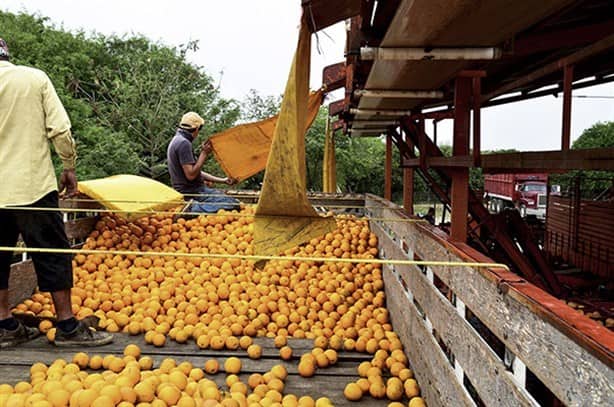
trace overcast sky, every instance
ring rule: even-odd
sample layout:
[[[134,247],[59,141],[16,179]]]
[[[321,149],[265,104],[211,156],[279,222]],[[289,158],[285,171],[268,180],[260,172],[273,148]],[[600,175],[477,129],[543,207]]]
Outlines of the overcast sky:
[[[173,46],[197,39],[201,48],[189,57],[191,61],[202,66],[220,84],[223,96],[242,100],[250,89],[255,89],[263,95],[282,94],[297,39],[301,0],[233,0],[219,1],[177,0],[171,1],[87,0],[1,0],[0,6],[4,11],[36,13],[49,17],[53,23],[66,29],[109,34],[142,34],[154,40]],[[548,97],[484,110],[482,116],[482,149],[516,148],[523,151],[556,149],[560,147],[562,98]],[[311,85],[314,89],[321,85],[321,73],[324,66],[342,61],[345,38],[344,23],[325,29],[327,35],[319,34],[321,54],[316,51],[316,41],[313,42]],[[583,130],[598,121],[614,120],[614,99],[596,99],[574,98],[572,112],[572,139],[577,138]],[[575,91],[574,95],[591,95],[614,96],[614,84]],[[450,142],[451,127],[448,121],[441,124],[437,137],[443,142]]]

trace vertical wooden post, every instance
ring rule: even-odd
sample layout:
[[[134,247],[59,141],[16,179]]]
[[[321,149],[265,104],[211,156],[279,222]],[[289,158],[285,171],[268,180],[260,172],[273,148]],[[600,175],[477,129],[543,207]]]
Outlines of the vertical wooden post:
[[[574,68],[573,65],[567,65],[564,67],[563,100],[562,127],[562,134],[561,149],[565,151],[570,149],[571,117],[572,89],[573,77],[573,72]]]
[[[388,200],[392,200],[392,138],[390,134],[387,134],[386,137],[385,162],[385,171],[384,198]]]
[[[408,215],[413,215],[414,213],[413,207],[414,203],[414,168],[403,168],[403,204],[404,212]],[[406,143],[407,147],[413,150],[413,144],[407,135],[402,129],[404,142]]]
[[[480,102],[481,98],[481,78],[477,76],[473,78],[472,100],[473,98],[473,161],[475,167],[481,167],[481,157],[480,153],[481,149],[481,111],[480,113],[481,106]]]
[[[472,87],[472,79],[469,77],[460,76],[456,78],[455,86],[454,107],[453,156],[467,156],[469,152],[470,108],[470,99]],[[452,173],[451,220],[451,238],[457,241],[466,242],[468,226],[468,200],[469,172],[468,168],[455,168]]]

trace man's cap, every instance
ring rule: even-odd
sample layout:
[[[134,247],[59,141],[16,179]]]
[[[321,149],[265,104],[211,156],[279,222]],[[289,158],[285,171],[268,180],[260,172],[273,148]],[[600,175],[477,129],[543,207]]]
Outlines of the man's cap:
[[[182,116],[179,127],[185,129],[194,129],[198,128],[204,124],[204,120],[201,116],[194,112],[188,112]]]
[[[0,57],[3,57],[8,58],[9,56],[9,51],[8,46],[4,39],[0,38]]]

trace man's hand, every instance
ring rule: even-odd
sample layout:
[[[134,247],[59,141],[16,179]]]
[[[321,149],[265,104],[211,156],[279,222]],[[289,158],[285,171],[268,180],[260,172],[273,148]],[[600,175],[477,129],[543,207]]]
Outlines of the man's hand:
[[[78,184],[76,175],[74,169],[65,169],[62,173],[60,179],[60,183],[59,188],[61,196],[70,198],[78,194],[78,190],[77,186]]]
[[[205,153],[203,154],[208,155],[212,152],[213,149],[212,144],[210,140],[207,140],[201,144],[201,153]]]
[[[226,177],[224,181],[227,185],[234,185],[238,183],[238,180],[230,177]]]

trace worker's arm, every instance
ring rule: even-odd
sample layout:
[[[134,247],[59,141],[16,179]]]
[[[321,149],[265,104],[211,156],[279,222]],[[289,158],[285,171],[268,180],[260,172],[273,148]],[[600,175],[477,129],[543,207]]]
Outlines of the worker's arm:
[[[196,162],[190,163],[182,164],[183,171],[186,178],[191,181],[201,176],[201,169],[205,162],[207,155],[204,150],[200,153]]]
[[[75,172],[75,168],[77,155],[76,151],[75,142],[70,132],[71,125],[70,120],[49,78],[45,76],[42,89],[43,106],[45,114],[45,125],[48,139],[53,143],[54,147],[62,162],[64,169],[63,173],[61,174],[59,190],[69,196],[73,196],[78,192],[77,187],[77,180]]]
[[[232,185],[236,184],[236,180],[232,178],[228,177],[223,177],[225,178],[218,177],[205,172],[201,172],[201,177],[205,182],[224,183],[228,185]]]

